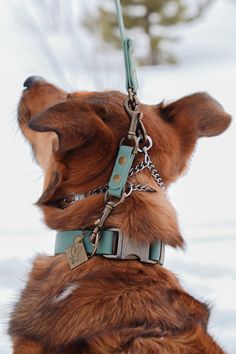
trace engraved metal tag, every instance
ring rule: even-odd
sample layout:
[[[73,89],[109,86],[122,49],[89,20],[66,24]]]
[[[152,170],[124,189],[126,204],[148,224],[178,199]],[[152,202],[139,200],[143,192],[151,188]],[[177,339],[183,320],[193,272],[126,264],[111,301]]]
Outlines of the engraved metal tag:
[[[83,240],[83,236],[78,236],[74,241],[73,245],[70,247],[65,251],[68,261],[69,265],[71,270],[88,260],[87,254],[84,247]]]

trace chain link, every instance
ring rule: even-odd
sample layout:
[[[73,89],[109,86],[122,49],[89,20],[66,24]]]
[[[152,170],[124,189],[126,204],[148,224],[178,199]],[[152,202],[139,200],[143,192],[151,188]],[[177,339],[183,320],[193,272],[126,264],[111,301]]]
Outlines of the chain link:
[[[163,190],[165,190],[165,186],[163,181],[155,166],[151,160],[147,152],[148,151],[144,151],[145,156],[145,160],[140,163],[134,167],[131,168],[129,172],[129,177],[130,177],[142,171],[146,168],[150,171],[155,181],[159,187]],[[88,192],[87,195],[97,194],[104,193],[108,190],[108,184],[104,185],[97,188],[96,188]],[[143,189],[137,188],[138,189],[133,188],[133,190],[140,191],[147,191],[147,189]],[[136,186],[142,186],[148,188],[150,188],[145,185],[141,185],[139,184],[137,185],[131,184],[129,185]]]
[[[98,187],[98,188],[93,189],[86,193],[89,197],[91,195],[105,193],[108,189],[108,184],[106,184],[106,185]]]
[[[146,185],[138,184],[128,183],[128,185],[131,189],[132,191],[147,192],[155,192],[157,191],[153,188],[149,187]],[[108,185],[105,185],[98,188],[92,190],[87,193],[88,196],[91,195],[103,193],[106,193],[108,189]]]
[[[165,186],[163,181],[155,166],[151,160],[149,155],[148,154],[148,149],[150,148],[144,147],[140,152],[144,152],[144,161],[143,161],[130,169],[129,173],[129,177],[133,176],[142,171],[146,168],[150,171],[155,181],[159,187],[163,190],[165,190]],[[147,185],[128,183],[128,187],[130,188],[128,195],[130,195],[133,191],[144,192],[155,192],[157,191],[153,188],[147,186]],[[75,203],[76,201],[80,200],[80,195],[75,193],[72,193],[67,196],[63,198],[63,203],[62,208],[65,208],[71,204]],[[105,193],[109,190],[108,184],[95,188],[85,193],[85,197],[87,197],[93,195],[104,193]]]
[[[155,166],[152,162],[150,158],[146,162],[144,161],[135,166],[130,169],[129,176],[132,176],[140,172],[146,168],[150,171],[154,179],[158,185],[162,190],[165,190],[165,186],[163,181]]]
[[[146,168],[147,166],[147,165],[144,161],[140,163],[134,167],[131,168],[129,172],[129,175],[130,177],[140,172]]]
[[[138,185],[134,184],[129,184],[129,185],[132,190],[133,191],[146,192],[150,192],[152,193],[157,191],[153,188],[146,186],[148,185],[136,184]]]
[[[150,159],[149,165],[148,163],[147,167],[151,173],[154,179],[158,185],[162,190],[165,190],[165,187],[164,182],[163,182],[161,177],[154,165],[151,161]]]

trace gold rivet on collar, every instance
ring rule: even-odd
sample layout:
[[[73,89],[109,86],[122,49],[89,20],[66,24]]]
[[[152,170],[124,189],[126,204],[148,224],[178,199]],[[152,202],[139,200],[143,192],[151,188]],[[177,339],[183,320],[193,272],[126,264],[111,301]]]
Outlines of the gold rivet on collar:
[[[119,159],[119,164],[121,165],[125,165],[127,161],[127,158],[125,156],[121,156]]]
[[[113,179],[115,183],[119,183],[121,180],[121,176],[119,175],[115,175],[113,178]]]

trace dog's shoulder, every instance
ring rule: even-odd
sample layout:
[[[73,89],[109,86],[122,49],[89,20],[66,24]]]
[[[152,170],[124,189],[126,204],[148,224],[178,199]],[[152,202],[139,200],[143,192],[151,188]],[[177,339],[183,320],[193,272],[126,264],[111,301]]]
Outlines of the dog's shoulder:
[[[51,256],[37,256],[34,261],[31,272],[29,274],[27,283],[21,294],[19,299],[15,306],[11,316],[11,319],[8,330],[10,335],[29,338],[38,340],[45,331],[48,332],[49,326],[48,328],[47,318],[51,317],[52,311],[50,304],[50,299],[54,293],[58,291],[52,279],[57,276],[55,273],[56,268],[60,267],[60,262]],[[49,312],[51,316],[48,316]]]
[[[48,343],[53,339],[53,344],[70,343],[81,337],[86,338],[104,331],[116,330],[116,328],[127,328],[131,321],[134,328],[141,325],[158,328],[164,323],[168,335],[173,335],[172,330],[179,332],[187,329],[185,327],[199,325],[206,329],[209,316],[209,311],[207,306],[186,293],[182,288],[173,274],[161,266],[152,267],[136,262],[132,262],[132,268],[127,272],[127,262],[121,261],[113,262],[111,268],[111,261],[100,257],[95,257],[71,272],[68,266],[65,255],[59,255],[55,257],[49,256],[39,256],[35,259],[32,270],[29,275],[27,284],[21,295],[20,299],[16,305],[11,318],[9,333],[14,336],[26,337]],[[91,316],[91,312],[96,314],[95,318]],[[165,313],[168,307],[168,319]]]

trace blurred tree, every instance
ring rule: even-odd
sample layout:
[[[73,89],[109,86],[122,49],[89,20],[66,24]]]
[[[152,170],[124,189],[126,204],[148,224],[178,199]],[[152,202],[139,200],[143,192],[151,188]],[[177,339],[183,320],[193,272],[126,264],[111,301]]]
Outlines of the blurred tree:
[[[187,23],[199,18],[207,7],[213,0],[125,0],[121,0],[125,25],[130,34],[137,38],[142,35],[145,39],[142,43],[146,50],[140,50],[137,56],[138,60],[141,65],[154,65],[166,63],[172,64],[176,62],[175,56],[167,51],[164,47],[166,42],[176,40],[176,38],[169,34],[168,29],[178,24]],[[99,6],[99,10],[96,15],[87,17],[84,24],[94,33],[98,33],[106,42],[111,43],[118,49],[121,45],[120,38],[118,29],[114,3],[110,0],[103,0]],[[101,30],[98,32],[98,27]]]

